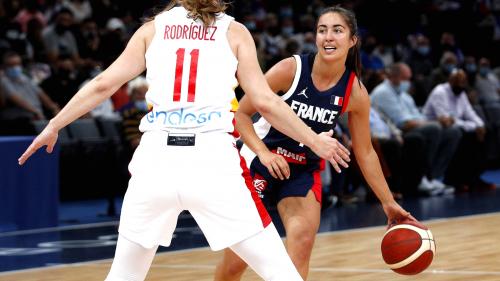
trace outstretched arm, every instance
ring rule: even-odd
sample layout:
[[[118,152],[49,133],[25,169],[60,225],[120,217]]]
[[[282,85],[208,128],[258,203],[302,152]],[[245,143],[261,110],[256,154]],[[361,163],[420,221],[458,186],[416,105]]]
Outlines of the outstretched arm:
[[[47,152],[51,153],[56,142],[59,130],[70,123],[91,110],[108,98],[120,87],[126,82],[142,73],[145,69],[146,38],[150,38],[154,32],[154,26],[152,21],[144,25],[133,35],[122,54],[104,71],[93,79],[78,91],[63,109],[51,120],[47,126],[33,142],[19,159],[20,166],[37,150],[43,146],[47,146]]]

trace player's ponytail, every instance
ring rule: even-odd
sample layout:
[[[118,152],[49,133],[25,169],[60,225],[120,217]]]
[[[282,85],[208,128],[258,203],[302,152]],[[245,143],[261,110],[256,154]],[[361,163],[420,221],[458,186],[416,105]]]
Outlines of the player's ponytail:
[[[164,10],[169,10],[177,4],[181,4],[188,12],[188,17],[194,20],[201,20],[205,26],[207,26],[214,23],[218,14],[220,13],[224,13],[227,8],[227,3],[222,0],[171,0],[171,1]]]

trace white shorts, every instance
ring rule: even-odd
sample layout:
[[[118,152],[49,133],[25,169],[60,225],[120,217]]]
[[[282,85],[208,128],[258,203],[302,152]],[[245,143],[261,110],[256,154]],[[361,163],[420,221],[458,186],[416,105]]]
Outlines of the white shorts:
[[[236,148],[234,136],[224,133],[214,133],[196,134],[195,146],[179,146],[167,145],[168,132],[154,131],[144,133],[129,166],[131,177],[122,208],[119,230],[120,234],[130,240],[148,248],[158,245],[169,246],[176,226],[178,216],[182,210],[188,210],[197,222],[213,251],[225,248],[241,241],[263,230],[272,221],[251,185],[252,181],[244,160],[240,156]]]

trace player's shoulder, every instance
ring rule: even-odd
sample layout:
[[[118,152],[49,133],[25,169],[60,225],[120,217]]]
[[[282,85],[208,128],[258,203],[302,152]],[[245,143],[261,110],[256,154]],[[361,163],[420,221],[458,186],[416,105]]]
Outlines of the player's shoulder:
[[[348,108],[348,111],[355,110],[360,107],[363,108],[367,103],[369,106],[370,100],[367,90],[365,86],[359,79],[355,74],[353,81],[352,80],[351,90]]]
[[[230,39],[241,40],[251,38],[251,35],[247,28],[241,23],[235,20],[232,20],[229,25],[228,30],[228,35]]]
[[[278,92],[278,91],[287,92],[290,88],[295,78],[297,63],[296,59],[293,56],[283,59],[277,63],[268,70],[265,75],[268,82],[273,90],[273,91]]]
[[[273,66],[270,70],[271,71],[280,75],[282,75],[289,78],[293,78],[295,75],[295,73],[297,65],[297,61],[295,57],[291,56],[292,57],[288,57],[281,60]]]

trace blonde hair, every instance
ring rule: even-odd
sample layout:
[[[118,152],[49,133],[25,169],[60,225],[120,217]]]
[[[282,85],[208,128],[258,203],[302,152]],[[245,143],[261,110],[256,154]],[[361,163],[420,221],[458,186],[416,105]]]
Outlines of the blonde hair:
[[[223,0],[171,0],[164,10],[165,11],[169,10],[175,6],[179,3],[188,11],[188,18],[195,20],[201,20],[205,26],[207,26],[214,23],[218,14],[224,13],[227,8],[227,3]]]

